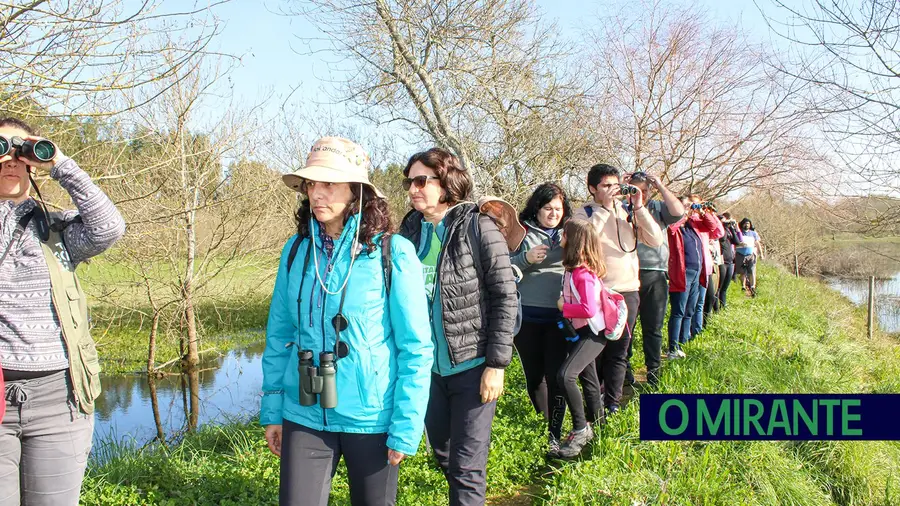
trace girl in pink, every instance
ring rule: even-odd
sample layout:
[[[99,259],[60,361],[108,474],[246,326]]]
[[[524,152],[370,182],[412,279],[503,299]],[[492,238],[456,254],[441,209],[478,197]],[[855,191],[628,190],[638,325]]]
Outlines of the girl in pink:
[[[568,338],[568,356],[559,371],[558,382],[562,389],[572,416],[573,428],[560,447],[556,456],[563,458],[575,458],[593,438],[593,431],[586,419],[583,396],[578,384],[578,379],[581,374],[587,403],[598,421],[602,419],[603,405],[594,363],[610,339],[616,339],[622,330],[617,323],[617,304],[613,303],[606,307],[602,302],[608,291],[604,290],[601,279],[607,272],[596,228],[589,221],[573,219],[566,223],[562,236],[564,276],[563,281],[563,292],[558,304],[564,319],[562,324],[574,330]]]

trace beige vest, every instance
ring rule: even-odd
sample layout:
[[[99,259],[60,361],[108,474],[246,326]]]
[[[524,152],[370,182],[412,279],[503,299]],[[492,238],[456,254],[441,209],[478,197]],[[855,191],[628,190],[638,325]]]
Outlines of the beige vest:
[[[86,414],[93,414],[94,402],[101,392],[99,356],[90,333],[86,298],[75,273],[75,268],[70,259],[60,232],[51,231],[47,242],[41,242],[43,252],[50,274],[52,303],[58,317],[68,355],[70,373],[77,407]]]

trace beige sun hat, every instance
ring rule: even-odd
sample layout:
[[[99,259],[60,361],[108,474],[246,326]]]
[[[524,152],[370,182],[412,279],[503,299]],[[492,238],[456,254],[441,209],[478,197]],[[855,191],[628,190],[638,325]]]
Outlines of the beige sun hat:
[[[311,148],[303,167],[295,172],[283,175],[282,180],[288,187],[296,191],[301,191],[301,184],[303,180],[332,183],[361,183],[370,187],[378,198],[385,199],[385,195],[369,181],[368,171],[371,164],[368,156],[361,146],[349,140],[338,137],[323,137],[316,141]]]
[[[516,210],[512,205],[503,200],[498,197],[492,196],[484,196],[479,199],[477,203],[478,207],[481,212],[490,216],[494,219],[503,236],[506,238],[509,251],[513,252],[517,251],[526,234],[525,228],[520,224]]]

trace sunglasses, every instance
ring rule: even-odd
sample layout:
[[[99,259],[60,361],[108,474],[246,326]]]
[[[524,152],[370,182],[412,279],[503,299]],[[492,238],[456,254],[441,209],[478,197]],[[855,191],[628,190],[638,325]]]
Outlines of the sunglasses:
[[[435,176],[420,175],[413,178],[405,178],[402,183],[404,191],[409,191],[414,184],[417,189],[423,189],[426,185],[428,180],[439,180],[439,177]]]

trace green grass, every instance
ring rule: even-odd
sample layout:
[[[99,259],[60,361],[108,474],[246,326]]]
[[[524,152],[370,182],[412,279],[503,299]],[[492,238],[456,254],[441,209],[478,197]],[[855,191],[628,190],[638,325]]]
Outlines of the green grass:
[[[603,428],[589,456],[582,460],[548,468],[543,460],[544,426],[530,408],[517,362],[508,371],[507,391],[502,398],[495,421],[488,475],[491,504],[616,505],[654,504],[677,505],[900,505],[900,442],[642,442],[639,438],[638,402],[632,402]],[[762,265],[759,297],[750,300],[734,289],[728,309],[711,320],[704,334],[686,346],[688,358],[663,365],[662,391],[673,393],[773,393],[900,392],[900,350],[895,339],[882,336],[867,342],[862,312],[817,282],[792,278],[783,271]],[[261,429],[253,424],[206,428],[173,448],[140,451],[123,449],[102,467],[90,466],[84,487],[84,505],[151,504],[277,504],[278,460],[266,450]],[[401,465],[399,504],[420,506],[446,504],[446,484],[427,456],[422,453]],[[333,504],[348,504],[347,486],[341,471],[333,484]],[[636,368],[643,362],[638,344],[635,359]]]

